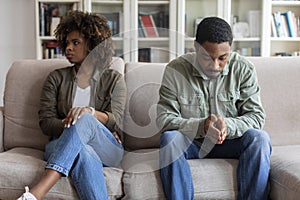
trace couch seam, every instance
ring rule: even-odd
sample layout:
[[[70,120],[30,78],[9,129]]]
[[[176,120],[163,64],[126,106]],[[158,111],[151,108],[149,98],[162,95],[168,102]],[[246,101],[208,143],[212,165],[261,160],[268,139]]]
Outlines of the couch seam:
[[[297,191],[292,189],[293,188],[288,187],[288,185],[283,184],[275,179],[273,178],[271,178],[271,182],[272,181],[276,183],[285,189],[290,190],[288,191],[297,193]],[[271,186],[271,190],[272,192],[272,188]]]

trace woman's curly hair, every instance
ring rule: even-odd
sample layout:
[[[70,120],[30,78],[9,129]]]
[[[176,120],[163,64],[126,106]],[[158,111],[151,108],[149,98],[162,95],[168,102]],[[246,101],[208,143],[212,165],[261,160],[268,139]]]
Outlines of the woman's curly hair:
[[[108,24],[108,20],[102,15],[79,11],[70,11],[66,17],[62,19],[62,20],[59,24],[55,30],[55,36],[57,40],[58,44],[64,55],[65,55],[66,51],[67,44],[66,39],[68,34],[73,31],[79,31],[86,40],[89,51],[92,51],[97,46],[97,58],[102,65],[104,64],[105,67],[109,66],[112,57],[114,53],[114,49],[112,39],[112,31]]]

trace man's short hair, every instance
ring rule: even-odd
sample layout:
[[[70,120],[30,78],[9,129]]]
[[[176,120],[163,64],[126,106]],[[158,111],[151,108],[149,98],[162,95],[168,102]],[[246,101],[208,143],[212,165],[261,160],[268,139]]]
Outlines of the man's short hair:
[[[232,44],[233,36],[231,28],[229,24],[224,20],[220,18],[216,17],[208,17],[206,18],[205,18],[199,23],[197,27],[196,40],[199,44],[202,44],[207,41],[209,42],[216,43],[229,42],[230,46]]]

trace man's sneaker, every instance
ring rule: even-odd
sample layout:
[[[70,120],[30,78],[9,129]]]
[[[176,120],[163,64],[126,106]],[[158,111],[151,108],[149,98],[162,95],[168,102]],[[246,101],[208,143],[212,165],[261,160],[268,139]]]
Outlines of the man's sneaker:
[[[16,200],[37,200],[34,195],[29,192],[29,188],[27,185],[25,188],[25,193],[23,193],[23,195]]]

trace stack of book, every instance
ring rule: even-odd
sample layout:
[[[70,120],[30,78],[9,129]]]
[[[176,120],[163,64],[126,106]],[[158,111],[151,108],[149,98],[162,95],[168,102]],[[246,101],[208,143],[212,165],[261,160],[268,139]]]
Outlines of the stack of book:
[[[160,12],[150,13],[139,13],[138,25],[139,31],[139,37],[168,37],[169,21],[169,14],[165,12],[161,11]]]
[[[62,52],[58,46],[57,42],[55,41],[47,41],[43,43],[43,58],[45,59],[62,58],[63,58]]]
[[[52,36],[54,35],[54,31],[56,27],[59,23],[61,18],[66,15],[69,10],[72,10],[72,4],[60,4],[48,3],[44,3],[40,2],[39,5],[39,24],[40,36]]]
[[[299,16],[295,16],[295,15],[292,11],[288,11],[284,13],[282,13],[279,11],[272,13],[271,22],[271,32],[273,37],[297,37],[299,36],[300,24],[300,20]]]

